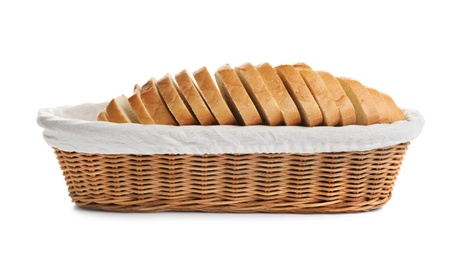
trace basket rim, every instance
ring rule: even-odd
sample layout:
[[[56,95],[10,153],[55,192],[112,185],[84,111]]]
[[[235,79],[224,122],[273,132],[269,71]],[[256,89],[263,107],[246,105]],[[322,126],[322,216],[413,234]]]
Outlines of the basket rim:
[[[44,129],[43,136],[48,145],[63,151],[72,151],[88,153],[113,154],[212,154],[235,153],[311,153],[330,152],[363,151],[390,146],[410,141],[416,138],[423,129],[425,121],[421,113],[414,109],[404,109],[406,120],[399,121],[389,124],[377,124],[366,126],[355,125],[334,127],[321,126],[317,127],[291,126],[176,126],[162,125],[121,124],[96,121],[96,116],[108,103],[86,103],[84,104],[42,108],[38,110],[37,124]]]

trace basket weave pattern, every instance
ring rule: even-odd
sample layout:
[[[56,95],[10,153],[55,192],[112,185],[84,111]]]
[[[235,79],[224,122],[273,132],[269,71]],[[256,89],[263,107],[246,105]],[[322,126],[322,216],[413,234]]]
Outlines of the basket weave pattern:
[[[241,212],[333,213],[366,211],[382,207],[390,198],[394,184],[409,142],[388,147],[361,152],[318,153],[312,154],[225,154],[191,155],[187,154],[173,155],[134,155],[128,154],[116,155],[67,152],[55,149],[72,201],[80,207],[112,211],[141,212],[174,211]]]

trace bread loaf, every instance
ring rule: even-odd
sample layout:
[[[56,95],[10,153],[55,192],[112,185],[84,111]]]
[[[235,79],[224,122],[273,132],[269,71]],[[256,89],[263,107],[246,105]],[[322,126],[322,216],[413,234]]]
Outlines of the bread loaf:
[[[132,96],[128,98],[124,95],[113,98],[97,116],[98,121],[122,123],[159,124],[179,126],[194,125],[238,125],[247,126],[264,124],[270,126],[327,126],[368,125],[381,123],[385,124],[405,119],[405,115],[390,96],[375,89],[365,86],[356,80],[344,77],[335,77],[326,71],[316,71],[304,63],[284,64],[273,67],[267,62],[254,66],[248,62],[233,68],[228,64],[217,69],[214,74],[215,81],[205,66],[197,70],[191,76],[186,69],[176,74],[174,78],[168,73],[158,81],[152,77],[143,85],[135,84]]]

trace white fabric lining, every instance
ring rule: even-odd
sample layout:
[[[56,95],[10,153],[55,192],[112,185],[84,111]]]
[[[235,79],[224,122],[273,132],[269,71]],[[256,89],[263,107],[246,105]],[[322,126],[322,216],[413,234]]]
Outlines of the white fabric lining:
[[[307,153],[357,151],[364,151],[393,145],[410,141],[419,135],[424,125],[424,119],[418,111],[413,109],[405,109],[406,120],[398,121],[391,124],[377,124],[368,126],[318,127],[288,126],[179,126],[128,124],[120,124],[96,121],[97,114],[104,109],[106,103],[98,104],[84,104],[73,106],[63,106],[51,108],[43,108],[38,111],[37,123],[44,129],[43,135],[45,140],[50,146],[65,151],[72,151],[88,153],[113,154],[211,154],[234,153]]]

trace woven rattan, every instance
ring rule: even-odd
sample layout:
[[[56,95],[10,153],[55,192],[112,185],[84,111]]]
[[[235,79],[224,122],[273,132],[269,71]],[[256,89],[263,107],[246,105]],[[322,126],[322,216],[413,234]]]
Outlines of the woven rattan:
[[[141,212],[176,211],[240,212],[332,213],[368,211],[381,207],[391,198],[392,190],[406,150],[409,142],[388,147],[360,152],[319,153],[315,154],[266,154],[166,155],[129,155],[90,154],[75,152],[67,152],[55,149],[72,201],[80,207],[111,211]]]

